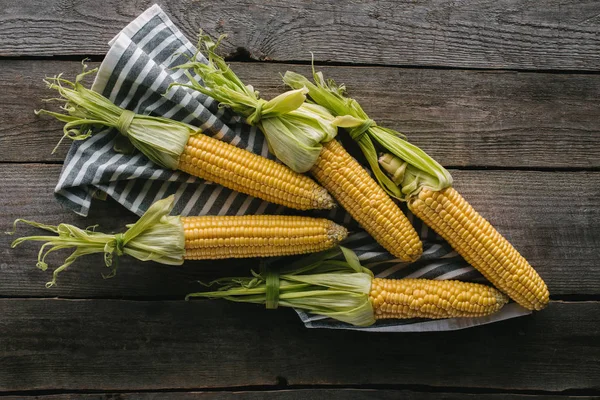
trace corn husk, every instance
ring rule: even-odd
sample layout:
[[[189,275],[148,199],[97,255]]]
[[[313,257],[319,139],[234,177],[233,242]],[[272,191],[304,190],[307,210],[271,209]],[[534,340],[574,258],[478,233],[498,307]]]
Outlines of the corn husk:
[[[38,241],[45,242],[42,246],[38,255],[37,267],[44,271],[49,267],[45,260],[48,254],[58,250],[75,248],[74,252],[66,258],[64,263],[53,271],[53,279],[45,285],[50,287],[56,284],[58,274],[66,269],[79,257],[90,254],[103,253],[106,266],[111,268],[111,272],[103,277],[114,277],[118,263],[118,256],[127,255],[142,261],[153,261],[164,264],[173,265],[180,265],[184,262],[185,246],[184,227],[179,216],[168,216],[174,205],[174,195],[153,203],[136,223],[127,226],[128,230],[121,234],[105,234],[90,228],[83,229],[67,224],[61,224],[54,226],[21,219],[17,219],[14,224],[23,223],[52,232],[57,235],[20,237],[11,244],[12,249],[25,241]]]
[[[369,299],[369,295],[373,275],[371,271],[361,266],[356,254],[351,250],[341,247],[305,257],[281,269],[278,273],[279,284],[278,305],[284,307],[292,307],[339,320],[357,326],[369,326],[375,322],[373,307]],[[270,294],[267,288],[267,281],[275,266],[257,273],[252,270],[252,277],[221,278],[213,283],[221,287],[215,291],[191,293],[186,298],[201,297],[215,299],[220,298],[232,301],[261,304],[266,304]],[[334,259],[343,254],[344,261]]]
[[[351,137],[358,143],[379,183],[391,196],[404,201],[417,194],[422,188],[426,188],[437,191],[452,185],[452,178],[449,172],[421,149],[407,141],[403,135],[391,129],[378,126],[374,121],[370,119],[356,100],[346,97],[344,85],[338,85],[332,80],[325,80],[321,72],[316,72],[313,67],[313,75],[314,83],[302,75],[289,71],[284,74],[283,81],[293,89],[304,88],[308,89],[308,95],[316,103],[327,108],[335,117],[333,124],[349,131]],[[378,157],[376,145],[400,160],[394,164],[394,169],[389,171],[396,179],[391,179],[381,168]]]
[[[199,132],[197,128],[187,124],[165,118],[136,114],[115,105],[110,100],[98,93],[86,88],[81,82],[85,76],[95,73],[97,69],[87,70],[85,64],[83,72],[77,76],[74,83],[65,79],[60,75],[44,80],[49,88],[57,90],[61,98],[56,99],[50,99],[64,102],[62,108],[66,113],[59,113],[46,110],[37,110],[36,114],[48,114],[65,123],[63,139],[84,140],[91,136],[95,128],[107,127],[115,128],[130,141],[132,145],[157,164],[167,169],[177,169],[178,161],[190,136]],[[125,113],[126,118],[120,118]]]
[[[223,107],[227,107],[246,118],[247,123],[258,127],[266,137],[271,152],[280,160],[296,172],[302,173],[308,171],[315,163],[322,149],[321,143],[331,140],[337,135],[337,129],[332,123],[334,118],[326,108],[313,104],[305,103],[307,90],[301,87],[281,94],[268,101],[260,98],[259,93],[250,85],[245,85],[229,67],[222,57],[215,53],[218,44],[205,35],[201,35],[198,48],[204,51],[208,58],[208,63],[198,62],[194,56],[189,62],[175,68],[184,69],[191,84],[172,84],[191,88],[213,98]],[[193,71],[203,82],[198,81],[189,71]]]

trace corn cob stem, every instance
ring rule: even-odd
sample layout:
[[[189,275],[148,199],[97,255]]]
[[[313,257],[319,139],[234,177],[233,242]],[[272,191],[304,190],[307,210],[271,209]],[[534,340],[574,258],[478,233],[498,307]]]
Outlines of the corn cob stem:
[[[539,310],[545,307],[549,300],[549,293],[546,285],[539,275],[509,242],[487,221],[476,212],[472,207],[455,189],[450,187],[439,191],[424,189],[415,197],[410,200],[408,204],[411,211],[444,238],[468,262],[479,271],[493,284],[508,295],[519,304],[531,310]]]
[[[123,255],[128,255],[143,261],[152,261],[172,265],[181,265],[185,259],[194,260],[251,257],[282,256],[322,251],[336,245],[348,235],[346,229],[326,219],[297,216],[272,216],[266,215],[185,217],[169,215],[174,203],[174,195],[165,199],[155,202],[134,225],[129,225],[127,232],[116,234],[106,234],[88,229],[84,230],[68,224],[53,226],[22,220],[14,221],[25,223],[52,232],[56,236],[33,236],[17,238],[12,244],[13,248],[26,241],[38,241],[45,242],[39,254],[37,267],[45,271],[48,266],[45,261],[46,255],[56,250],[74,248],[74,252],[65,260],[64,264],[54,270],[52,280],[47,286],[55,285],[58,273],[65,269],[79,257],[87,254],[104,253],[105,264],[112,269],[110,277],[116,272],[118,258]]]
[[[284,165],[249,152],[205,135],[197,134],[190,137],[180,157],[177,168],[192,175],[211,181],[239,192],[251,195],[273,203],[300,210],[317,209],[331,209],[336,205],[325,189],[306,176],[296,173]]]
[[[323,148],[317,162],[310,172],[336,199],[353,217],[356,221],[388,251],[396,257],[408,262],[417,260],[422,252],[422,244],[418,235],[405,215],[378,184],[373,180],[360,164],[335,139],[323,144]]]

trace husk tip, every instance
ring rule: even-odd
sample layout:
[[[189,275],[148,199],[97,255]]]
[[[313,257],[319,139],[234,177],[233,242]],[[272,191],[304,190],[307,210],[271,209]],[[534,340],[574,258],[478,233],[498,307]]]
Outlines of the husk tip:
[[[202,293],[200,292],[196,292],[194,293],[190,293],[185,296],[185,301],[190,301],[190,298],[195,297],[202,297]]]
[[[48,267],[48,265],[47,263],[42,261],[38,261],[36,264],[36,267],[42,271],[46,271]]]
[[[116,276],[117,270],[116,272],[116,268],[112,267],[114,268],[111,268],[111,272],[110,272],[107,274],[101,273],[102,278],[105,279],[110,279]]]

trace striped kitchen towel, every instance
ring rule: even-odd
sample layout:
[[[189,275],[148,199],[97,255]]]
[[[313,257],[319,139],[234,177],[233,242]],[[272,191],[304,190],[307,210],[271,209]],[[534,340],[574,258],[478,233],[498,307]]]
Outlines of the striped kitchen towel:
[[[188,83],[182,70],[171,70],[172,67],[183,63],[195,55],[201,62],[206,60],[172,22],[159,6],[154,5],[125,27],[110,43],[110,48],[97,74],[92,88],[120,106],[138,113],[166,117],[186,122],[199,127],[207,134],[252,152],[274,159],[262,134],[225,108],[220,108],[214,100],[204,95],[180,86],[167,90],[172,82]],[[115,141],[122,140],[115,130],[104,130],[83,141],[74,141],[68,153],[55,192],[58,201],[78,214],[87,215],[94,197],[108,195],[139,216],[156,200],[175,193],[176,201],[173,214],[188,215],[229,215],[298,213],[293,210],[242,194],[183,173],[159,168],[140,153],[125,154],[114,151]],[[307,215],[326,217],[350,227],[356,232],[344,244],[358,254],[364,265],[371,267],[379,277],[418,277],[483,281],[483,277],[452,251],[450,247],[411,214],[407,214],[424,241],[424,255],[417,263],[405,264],[394,258],[358,227],[342,208],[327,212],[311,212]],[[358,329],[376,331],[437,331],[457,329],[496,321],[527,314],[526,310],[512,303],[501,312],[489,317],[468,319],[384,321],[379,321],[372,327]],[[339,328],[353,328],[336,321],[298,312],[307,327]]]

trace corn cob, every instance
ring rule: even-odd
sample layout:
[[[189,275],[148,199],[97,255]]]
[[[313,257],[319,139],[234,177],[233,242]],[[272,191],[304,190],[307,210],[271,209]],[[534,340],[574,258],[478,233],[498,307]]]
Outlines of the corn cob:
[[[244,84],[227,65],[223,59],[214,52],[216,45],[208,36],[201,36],[199,47],[207,51],[208,63],[194,61],[181,65],[176,68],[190,69],[203,80],[201,84],[189,73],[190,84],[185,85],[215,99],[244,117],[249,124],[257,126],[265,135],[271,150],[282,162],[297,172],[309,171],[336,199],[382,246],[396,257],[407,262],[417,260],[422,252],[422,245],[417,233],[401,210],[354,159],[334,140],[337,130],[332,124],[333,116],[323,107],[305,102],[306,88],[286,92],[268,101],[261,99],[252,86]]]
[[[385,192],[344,148],[339,142],[334,139],[323,144],[323,148],[317,162],[310,172],[336,199],[353,217],[361,226],[387,250],[396,257],[408,262],[417,260],[422,252],[422,245],[421,240],[408,219],[400,209]]]
[[[359,326],[372,325],[379,319],[427,318],[431,319],[487,316],[497,312],[508,302],[508,297],[495,288],[480,284],[448,280],[374,278],[372,271],[361,266],[356,255],[351,250],[340,247],[312,255],[280,268],[267,268],[252,277],[223,278],[217,282],[223,286],[217,291],[192,293],[187,297],[223,298],[240,302],[266,304],[267,308],[274,308],[278,306],[291,307],[326,316]],[[278,275],[270,282],[280,282],[276,286],[268,284],[270,275]],[[342,254],[344,261],[338,259]]]
[[[345,88],[330,80],[326,81],[321,73],[313,72],[314,83],[301,75],[287,71],[283,79],[291,88],[305,87],[315,102],[324,106],[337,117],[334,123],[349,129],[350,135],[358,143],[380,184],[391,195],[408,202],[409,209],[451,244],[453,248],[478,270],[493,284],[522,306],[532,310],[539,310],[545,307],[549,300],[548,290],[542,279],[520,254],[452,188],[452,178],[448,171],[422,150],[404,139],[402,134],[379,126],[368,117],[357,101],[343,96]],[[377,158],[375,143],[389,153]],[[382,168],[390,175],[383,173]]]
[[[493,314],[509,301],[507,296],[495,289],[484,285],[451,280],[405,279],[390,279],[374,278],[372,282],[370,296],[376,319],[432,318],[471,317],[478,317]]]
[[[336,245],[348,235],[346,229],[326,219],[295,216],[249,215],[246,216],[194,217],[181,217],[185,234],[185,259],[191,260],[248,257],[257,257],[278,256],[316,252],[328,249]]]
[[[84,76],[97,70],[91,70],[78,75],[75,83],[57,77],[46,81],[49,87],[57,90],[67,104],[63,109],[69,114],[62,114],[40,109],[37,113],[49,114],[66,123],[64,129],[64,136],[76,140],[82,140],[90,136],[90,125],[102,125],[115,128],[135,147],[155,163],[166,169],[177,169],[235,190],[264,200],[299,210],[318,209],[331,209],[336,205],[330,195],[310,178],[293,171],[286,166],[200,133],[199,129],[190,125],[165,118],[137,114],[114,105],[109,99],[83,86],[79,80]]]
[[[411,211],[442,236],[463,258],[484,275],[487,279],[521,305],[532,310],[539,310],[545,307],[549,300],[549,292],[544,282],[532,267],[519,253],[491,224],[478,214],[466,200],[453,188],[449,187],[440,191],[433,191],[423,188],[418,195],[410,199],[408,204]]]
[[[115,234],[106,234],[96,231],[84,230],[68,224],[53,226],[22,220],[15,220],[55,233],[58,236],[33,236],[18,238],[12,244],[13,248],[25,241],[39,241],[46,242],[39,254],[37,266],[43,270],[48,269],[44,259],[48,253],[65,248],[75,248],[75,250],[53,274],[53,279],[47,286],[55,285],[57,275],[82,255],[97,253],[104,253],[106,266],[111,267],[113,275],[117,265],[112,259],[126,254],[143,261],[149,260],[172,265],[181,265],[185,259],[190,260],[277,256],[309,253],[321,251],[335,246],[347,236],[346,229],[326,219],[297,216],[272,216],[268,215],[184,217],[168,215],[173,207],[174,199],[173,195],[165,199],[155,202],[134,225],[130,225],[125,233]]]
[[[219,184],[236,191],[254,196],[270,202],[301,210],[316,209],[330,209],[334,207],[335,203],[325,189],[306,176],[296,173],[284,165],[249,152],[205,135],[199,134],[190,137],[185,146],[178,162],[177,168],[185,172]]]

